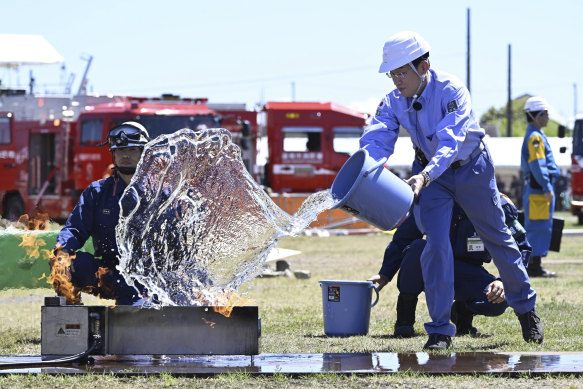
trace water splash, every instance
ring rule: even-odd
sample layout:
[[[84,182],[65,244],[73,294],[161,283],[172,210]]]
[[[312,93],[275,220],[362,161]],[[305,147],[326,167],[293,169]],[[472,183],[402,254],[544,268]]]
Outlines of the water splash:
[[[120,200],[121,212],[116,234],[120,255],[119,269],[130,286],[136,281],[145,287],[149,296],[156,295],[163,305],[211,305],[216,291],[234,291],[243,283],[258,275],[269,252],[281,237],[300,234],[323,211],[330,208],[335,202],[328,191],[319,192],[309,197],[295,215],[291,216],[276,206],[245,169],[238,147],[231,141],[230,133],[224,129],[209,129],[198,132],[184,129],[175,133],[161,136],[146,146],[136,173]]]

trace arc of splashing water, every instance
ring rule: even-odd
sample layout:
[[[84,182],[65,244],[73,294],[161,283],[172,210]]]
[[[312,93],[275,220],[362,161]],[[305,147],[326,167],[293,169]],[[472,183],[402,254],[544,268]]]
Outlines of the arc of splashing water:
[[[310,196],[293,217],[279,208],[245,170],[239,149],[232,141],[230,133],[224,129],[208,129],[200,132],[184,129],[175,133],[158,137],[147,145],[134,177],[120,200],[121,215],[116,234],[120,255],[119,270],[130,285],[138,282],[146,288],[150,296],[156,294],[163,305],[201,305],[210,301],[215,290],[237,290],[240,285],[258,275],[269,252],[283,236],[300,234],[321,212],[331,207],[334,201],[327,190]]]

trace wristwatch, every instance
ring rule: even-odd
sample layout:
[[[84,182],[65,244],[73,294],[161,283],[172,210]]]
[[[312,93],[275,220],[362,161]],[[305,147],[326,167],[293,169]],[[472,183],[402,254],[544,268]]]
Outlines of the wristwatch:
[[[422,171],[420,174],[423,176],[424,180],[423,187],[427,187],[431,181],[429,175],[426,171]]]

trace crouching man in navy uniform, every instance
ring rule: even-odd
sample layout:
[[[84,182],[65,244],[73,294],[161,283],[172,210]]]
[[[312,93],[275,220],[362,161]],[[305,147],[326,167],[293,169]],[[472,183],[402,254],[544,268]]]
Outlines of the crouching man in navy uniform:
[[[126,122],[110,130],[107,140],[114,164],[114,175],[92,183],[82,193],[78,203],[69,217],[63,229],[59,233],[54,251],[55,256],[51,261],[52,274],[56,265],[64,269],[60,273],[69,279],[64,280],[53,277],[53,286],[57,294],[67,296],[67,304],[80,304],[80,291],[108,299],[115,299],[117,305],[131,305],[142,298],[141,292],[128,285],[117,269],[119,254],[115,234],[115,229],[118,223],[120,210],[118,202],[124,190],[132,179],[146,143],[150,140],[147,130],[138,122]],[[79,251],[90,237],[93,239],[94,255]],[[71,283],[74,289],[70,291]]]
[[[472,325],[474,315],[500,316],[508,306],[505,300],[504,288],[500,278],[490,274],[482,265],[491,262],[491,257],[471,223],[458,204],[454,205],[450,231],[450,237],[454,258],[454,300],[451,310],[451,320],[456,326],[456,336],[466,335],[479,336],[479,330]],[[383,264],[378,274],[368,279],[378,284],[379,291],[392,280],[400,268],[397,282],[399,293],[397,304],[397,318],[394,329],[394,336],[406,338],[414,336],[415,311],[419,295],[424,289],[420,258],[426,243],[416,225],[414,217],[412,213],[396,231],[391,242],[385,250]],[[502,205],[507,223],[522,254],[523,263],[527,264],[532,248],[527,241],[525,231],[519,223],[517,209],[507,196],[502,195]]]

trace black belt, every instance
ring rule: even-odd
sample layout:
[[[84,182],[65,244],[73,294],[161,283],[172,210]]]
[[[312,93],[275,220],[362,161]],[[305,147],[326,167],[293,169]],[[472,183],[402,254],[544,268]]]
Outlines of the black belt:
[[[469,157],[462,161],[459,160],[454,162],[450,165],[451,169],[455,170],[467,164],[477,156],[484,150],[484,143],[480,142],[479,146],[475,148],[473,152],[471,153]],[[420,148],[415,148],[415,158],[424,168],[429,162]]]
[[[427,166],[427,165],[429,162],[420,148],[415,147],[415,158],[422,166],[423,167]]]
[[[529,176],[527,179],[529,184],[531,188],[539,190],[547,189],[545,188],[547,187],[543,188],[533,176]],[[552,186],[553,183],[553,179],[550,175],[549,177],[549,181]]]

